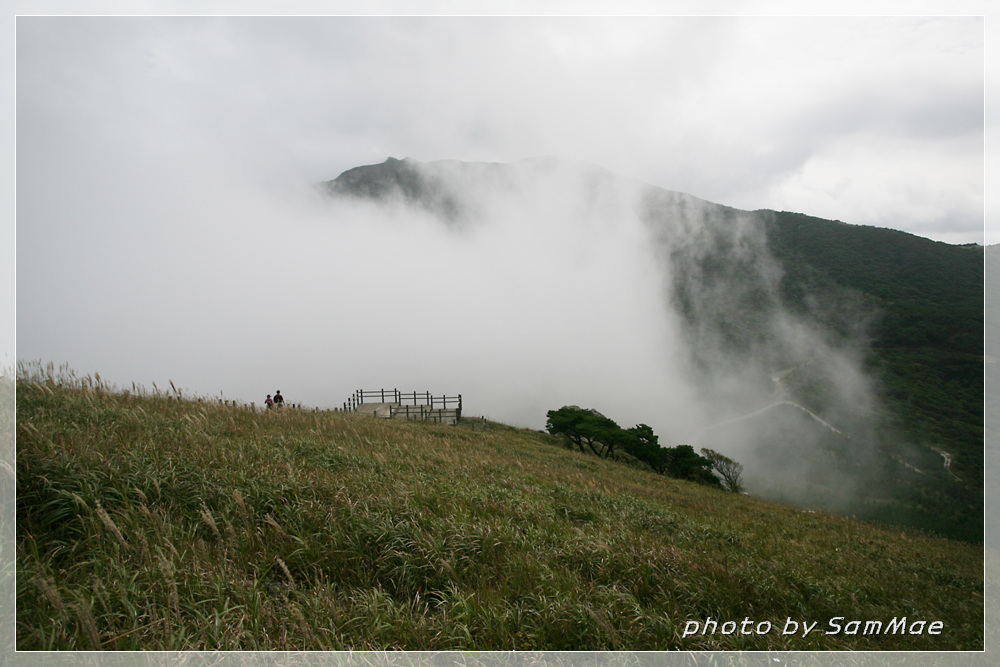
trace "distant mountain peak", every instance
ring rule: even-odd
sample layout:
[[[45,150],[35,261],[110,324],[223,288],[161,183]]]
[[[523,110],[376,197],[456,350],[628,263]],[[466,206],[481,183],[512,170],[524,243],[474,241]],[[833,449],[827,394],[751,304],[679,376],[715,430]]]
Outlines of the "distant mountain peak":
[[[460,217],[462,211],[461,198],[453,189],[448,180],[436,174],[424,164],[410,158],[399,159],[389,156],[383,163],[355,167],[340,174],[337,178],[322,184],[328,194],[377,201],[391,201],[396,200],[425,209],[447,221],[454,222]]]

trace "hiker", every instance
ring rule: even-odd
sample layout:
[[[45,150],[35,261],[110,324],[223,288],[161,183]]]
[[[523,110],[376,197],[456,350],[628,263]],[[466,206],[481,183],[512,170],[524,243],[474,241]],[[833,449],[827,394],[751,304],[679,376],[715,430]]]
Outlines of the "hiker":
[[[273,407],[274,403],[270,394],[267,394],[267,396],[265,402],[266,409],[270,409]]]
[[[280,390],[276,390],[273,400],[275,406],[279,408],[283,407],[284,400],[281,394]]]

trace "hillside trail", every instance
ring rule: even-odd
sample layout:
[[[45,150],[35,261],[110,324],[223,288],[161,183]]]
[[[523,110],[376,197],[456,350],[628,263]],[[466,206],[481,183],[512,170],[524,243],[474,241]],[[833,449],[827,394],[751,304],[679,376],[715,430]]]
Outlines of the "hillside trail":
[[[760,416],[775,408],[783,405],[797,409],[828,430],[850,440],[851,437],[824,420],[809,409],[789,399],[786,381],[794,372],[810,362],[772,373],[769,377],[773,383],[773,392],[768,398],[766,404],[759,408],[735,417],[729,418],[703,428],[690,440],[697,446],[702,438],[711,431]],[[943,467],[955,480],[962,480],[951,468],[952,458],[951,454],[935,446],[928,447],[943,457]],[[920,474],[924,474],[923,471],[900,459],[903,464]]]
[[[729,418],[703,428],[691,439],[696,444],[709,432],[722,427],[757,417],[779,406],[789,406],[802,412],[828,430],[844,437],[850,437],[823,419],[807,408],[789,399],[786,381],[791,374],[809,362],[806,362],[797,366],[774,372],[769,376],[773,384],[773,389],[765,404],[761,407],[735,417]]]

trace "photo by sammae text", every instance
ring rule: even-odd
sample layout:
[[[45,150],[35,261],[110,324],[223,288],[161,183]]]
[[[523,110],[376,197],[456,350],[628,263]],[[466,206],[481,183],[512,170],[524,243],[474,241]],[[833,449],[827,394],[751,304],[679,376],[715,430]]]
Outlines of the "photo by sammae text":
[[[864,636],[887,635],[941,635],[945,624],[941,621],[910,620],[906,617],[894,617],[890,620],[849,620],[844,617],[838,616],[830,619],[822,626],[819,621],[797,621],[787,617],[783,623],[773,623],[766,620],[758,622],[746,617],[741,621],[722,621],[709,617],[702,621],[686,620],[682,638],[695,636],[724,635],[766,635],[776,631],[783,635],[798,635],[804,637],[814,633],[829,635],[860,635]]]

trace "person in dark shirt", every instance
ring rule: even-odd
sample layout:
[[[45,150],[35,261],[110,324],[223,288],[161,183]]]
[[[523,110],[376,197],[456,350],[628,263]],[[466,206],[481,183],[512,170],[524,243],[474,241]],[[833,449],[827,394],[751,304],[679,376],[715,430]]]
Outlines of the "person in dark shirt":
[[[280,390],[276,390],[273,400],[275,406],[279,408],[283,407],[284,400],[281,394]]]

